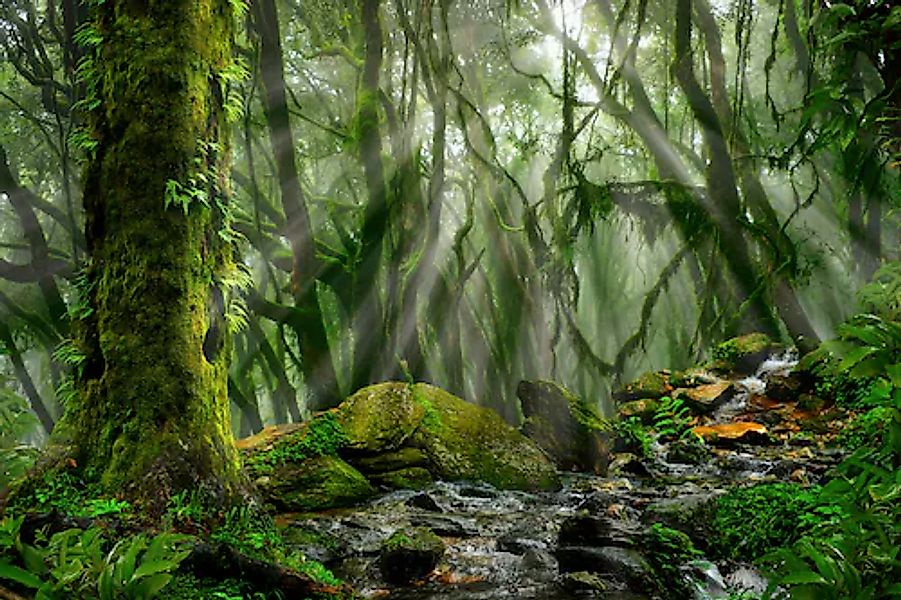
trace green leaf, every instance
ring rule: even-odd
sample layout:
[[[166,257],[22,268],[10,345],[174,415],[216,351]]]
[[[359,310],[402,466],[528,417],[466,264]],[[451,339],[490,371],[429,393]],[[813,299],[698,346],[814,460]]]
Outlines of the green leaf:
[[[848,370],[864,359],[876,352],[877,348],[866,346],[856,348],[847,353],[839,365],[838,370],[843,371]]]
[[[172,578],[172,575],[166,574],[157,574],[143,580],[134,588],[135,592],[135,597],[144,600],[151,600],[164,588],[168,585]]]
[[[832,16],[839,18],[843,18],[856,15],[855,9],[851,6],[847,4],[843,3],[834,3],[829,9]]]
[[[0,579],[10,580],[30,588],[36,589],[41,587],[44,582],[33,573],[14,565],[10,564],[4,560],[0,559]]]
[[[886,367],[886,371],[888,374],[892,384],[896,388],[901,388],[901,363],[897,363],[895,364],[889,365]]]
[[[23,543],[19,550],[21,556],[27,570],[40,575],[46,574],[49,570],[44,561],[44,556],[42,552],[34,547]]]
[[[807,584],[829,585],[828,581],[820,575],[812,571],[801,571],[799,572],[793,572],[780,579],[780,583],[788,585]]]
[[[158,560],[154,561],[148,561],[141,564],[135,571],[131,579],[133,580],[137,580],[152,574],[171,571],[178,566],[178,562],[171,560]]]

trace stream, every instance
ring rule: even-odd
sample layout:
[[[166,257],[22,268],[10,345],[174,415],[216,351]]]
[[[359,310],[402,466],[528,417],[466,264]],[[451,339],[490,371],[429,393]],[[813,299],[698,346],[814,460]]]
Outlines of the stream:
[[[698,465],[667,462],[669,444],[655,443],[651,459],[639,459],[631,455],[614,455],[608,477],[566,473],[562,490],[548,493],[503,492],[482,484],[440,482],[420,491],[394,491],[363,506],[303,515],[284,514],[278,519],[287,540],[311,558],[324,562],[335,574],[355,587],[363,598],[474,600],[503,599],[551,599],[577,597],[646,598],[631,590],[634,579],[646,576],[640,555],[635,554],[641,532],[656,521],[669,525],[696,512],[735,485],[750,482],[801,480],[814,483],[842,458],[838,452],[789,439],[774,443],[738,443],[712,449],[712,456]],[[393,587],[383,580],[378,565],[380,544],[395,531],[413,526],[426,526],[443,539],[448,549],[435,571],[410,586]],[[768,379],[786,373],[797,363],[793,352],[772,356],[759,367],[756,375],[735,381],[736,394],[706,419],[715,425],[762,416],[775,407],[758,401],[766,392]],[[691,580],[697,599],[728,597],[730,593],[745,591],[760,592],[767,583],[751,565],[714,563],[703,557],[679,568]],[[589,570],[597,562],[603,564],[603,594],[586,588],[572,572]]]

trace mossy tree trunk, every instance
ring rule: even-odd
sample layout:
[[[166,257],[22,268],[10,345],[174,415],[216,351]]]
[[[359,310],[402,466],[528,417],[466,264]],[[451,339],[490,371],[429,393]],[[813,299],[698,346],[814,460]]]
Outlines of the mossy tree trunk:
[[[230,0],[108,0],[95,6],[94,26],[102,40],[96,47],[93,62],[98,104],[90,118],[91,135],[98,143],[85,175],[86,236],[91,259],[85,292],[88,309],[79,323],[78,347],[85,355],[76,383],[78,394],[70,403],[51,441],[77,463],[87,478],[97,478],[108,491],[121,492],[151,511],[163,509],[170,496],[184,489],[197,490],[220,502],[239,497],[245,486],[230,427],[226,376],[230,351],[225,316],[235,274],[234,250],[227,234],[228,129],[223,102],[230,72],[235,18]]]

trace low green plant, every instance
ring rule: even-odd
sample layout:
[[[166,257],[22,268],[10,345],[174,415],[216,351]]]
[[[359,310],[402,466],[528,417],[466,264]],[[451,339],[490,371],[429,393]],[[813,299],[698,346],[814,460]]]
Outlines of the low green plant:
[[[208,509],[204,505],[200,494],[196,491],[190,491],[184,490],[171,496],[169,500],[166,512],[166,516],[175,524],[195,523],[201,523],[208,519],[209,513]]]
[[[853,417],[839,433],[836,440],[839,445],[851,451],[866,447],[878,447],[887,432],[891,422],[892,407],[886,406],[877,406]]]
[[[638,416],[633,416],[626,419],[622,419],[614,422],[613,427],[614,436],[618,445],[629,451],[633,452],[647,458],[651,457],[652,451],[653,438]]]
[[[321,563],[314,560],[306,559],[293,566],[296,570],[308,576],[315,581],[324,585],[339,586],[343,584],[343,581],[337,577],[327,568]]]
[[[682,439],[691,435],[692,418],[691,411],[681,398],[674,398],[665,396],[660,399],[659,405],[653,417],[653,428],[661,439]]]
[[[327,412],[315,417],[304,431],[277,441],[271,449],[254,454],[247,460],[247,464],[261,473],[270,472],[275,466],[288,462],[297,462],[319,456],[334,456],[347,444],[348,438],[342,426],[333,413]]]
[[[888,409],[889,416],[878,447],[860,447],[837,467],[837,476],[825,485],[817,499],[817,509],[829,508],[833,517],[824,519],[806,536],[789,546],[771,553],[763,559],[771,568],[771,584],[764,598],[837,600],[846,598],[861,599],[877,599],[901,596],[901,481],[901,411],[894,406]]]
[[[680,570],[680,566],[701,556],[701,552],[697,550],[688,536],[682,532],[665,526],[659,523],[655,523],[651,526],[646,534],[645,546],[649,549],[646,553],[648,561],[655,573],[662,589],[676,597],[691,597],[691,586]]]
[[[99,600],[149,600],[157,597],[172,579],[172,574],[190,552],[187,543],[191,538],[177,534],[163,533],[150,538],[140,534],[123,539],[109,547],[104,529],[93,527],[85,530],[71,529],[53,535],[49,540],[39,537],[34,546],[22,543],[19,534],[22,521],[20,517],[0,522],[0,580],[11,581],[24,588],[32,589],[36,600],[68,600],[72,599]]]
[[[37,419],[31,411],[26,400],[12,390],[10,379],[0,374],[0,490],[8,486],[15,480],[22,476],[33,463],[36,456],[36,450],[30,447],[22,445],[22,440],[36,429],[39,423]]]
[[[246,506],[237,506],[232,508],[227,512],[221,525],[212,532],[211,537],[213,541],[228,544],[244,554],[266,560],[270,560],[274,557],[283,553],[283,541],[271,517],[257,508]]]
[[[824,518],[813,510],[817,502],[817,488],[805,488],[798,484],[788,483],[765,483],[748,487],[736,488],[717,499],[712,526],[713,537],[708,541],[712,556],[737,560],[754,560],[776,548],[791,544]]]
[[[130,502],[113,498],[95,498],[87,501],[81,514],[87,517],[94,518],[103,516],[116,515],[128,512],[131,508]]]

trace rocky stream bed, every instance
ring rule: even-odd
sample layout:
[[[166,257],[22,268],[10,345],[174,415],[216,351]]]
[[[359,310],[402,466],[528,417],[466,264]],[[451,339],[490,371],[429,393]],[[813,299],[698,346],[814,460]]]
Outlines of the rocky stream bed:
[[[761,353],[751,362],[724,374],[699,368],[675,375],[665,371],[650,375],[619,393],[621,415],[647,419],[663,397],[681,397],[685,405],[691,406],[694,432],[707,440],[700,455],[685,454],[685,440],[655,441],[643,456],[613,447],[605,475],[563,472],[559,489],[542,491],[501,490],[485,483],[435,481],[372,496],[352,506],[315,511],[284,511],[276,519],[288,544],[323,563],[366,598],[417,599],[549,599],[575,597],[634,598],[660,597],[659,552],[650,528],[657,522],[687,533],[702,552],[709,532],[711,508],[717,498],[733,487],[769,481],[816,483],[841,459],[840,451],[827,447],[828,425],[812,432],[802,424],[819,418],[822,407],[801,395],[790,371],[797,361],[792,352]],[[678,565],[684,587],[663,593],[663,597],[725,598],[743,591],[761,592],[767,582],[752,565],[697,556]],[[403,538],[420,533],[442,541],[393,554],[385,541],[393,536]]]

